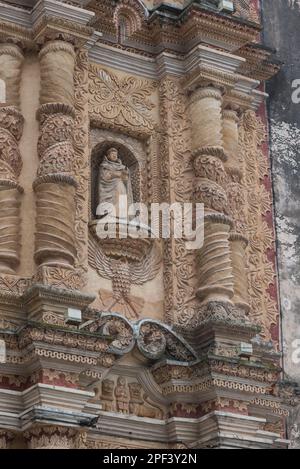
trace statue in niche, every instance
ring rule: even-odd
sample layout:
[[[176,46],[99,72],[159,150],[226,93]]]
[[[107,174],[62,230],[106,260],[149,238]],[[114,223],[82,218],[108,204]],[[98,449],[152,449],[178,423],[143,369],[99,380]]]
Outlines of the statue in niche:
[[[115,389],[115,393],[117,412],[123,413],[124,414],[128,414],[129,412],[129,393],[128,391],[126,379],[122,377],[119,377],[117,381],[117,385]]]
[[[133,203],[133,195],[129,169],[124,165],[119,157],[119,151],[113,147],[108,150],[99,168],[98,189],[98,204],[103,203],[108,203],[114,205],[114,206],[118,215],[119,197],[122,196],[127,196],[127,200],[128,206]]]

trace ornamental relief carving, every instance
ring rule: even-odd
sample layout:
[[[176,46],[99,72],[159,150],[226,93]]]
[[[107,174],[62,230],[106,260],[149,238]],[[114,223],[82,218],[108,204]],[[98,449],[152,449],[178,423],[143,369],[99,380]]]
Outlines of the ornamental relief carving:
[[[150,99],[156,87],[155,82],[143,80],[132,76],[124,76],[120,77],[113,73],[94,64],[90,64],[89,71],[89,106],[91,123],[93,124],[121,130],[136,134],[149,135],[154,131],[155,125],[152,112],[156,105]]]
[[[194,174],[191,156],[190,125],[187,115],[187,104],[185,94],[179,81],[167,77],[161,81],[159,88],[161,128],[160,140],[161,164],[161,200],[168,203],[179,202],[190,202],[194,200],[193,195]],[[165,296],[165,318],[171,323],[187,323],[195,313],[198,303],[194,301],[196,284],[196,262],[194,252],[186,250],[185,241],[177,239],[169,239],[164,241],[164,274]]]
[[[10,181],[17,183],[22,167],[22,161],[18,144],[22,134],[24,119],[20,112],[14,107],[2,107],[0,110],[0,179]]]
[[[159,321],[150,319],[143,319],[138,321],[132,322],[123,317],[118,314],[112,313],[102,313],[98,319],[89,322],[83,329],[89,332],[101,334],[103,338],[108,337],[111,342],[107,350],[108,353],[112,353],[118,355],[123,355],[129,353],[136,347],[143,356],[152,360],[158,360],[164,357],[171,361],[182,362],[191,362],[197,359],[197,354],[184,338],[178,334],[169,326],[164,324]]]
[[[86,51],[80,49],[76,56],[74,74],[74,107],[63,105],[50,104],[42,106],[39,113],[41,124],[41,131],[38,144],[38,149],[41,160],[38,176],[44,178],[56,176],[54,180],[58,182],[63,177],[74,186],[71,197],[75,199],[75,234],[72,252],[72,260],[74,267],[65,268],[59,265],[51,266],[40,266],[37,271],[32,281],[64,289],[81,290],[86,283],[88,231],[88,215],[89,161],[88,141],[89,131],[88,108],[88,55]]]
[[[94,238],[89,239],[89,249],[88,256],[89,264],[101,277],[112,280],[112,298],[106,305],[106,312],[118,308],[118,312],[125,308],[127,318],[138,318],[139,309],[139,304],[135,301],[130,293],[132,285],[141,285],[155,278],[161,267],[161,251],[159,242],[155,242],[152,246],[148,245],[144,256],[140,257],[141,246],[138,241],[145,242],[149,240],[135,240],[130,238],[123,240],[112,239],[102,247]],[[120,242],[125,240],[125,244]]]
[[[143,388],[143,386],[137,381],[130,381],[126,378],[122,376],[114,377],[110,376],[101,382],[101,387],[95,389],[96,395],[96,399],[100,399],[104,411],[119,413],[127,415],[133,415],[140,417],[158,419],[162,420],[165,416],[165,410],[153,402],[149,397]]]
[[[123,133],[97,128],[92,128],[90,138],[91,156],[89,190],[90,195],[89,210],[90,228],[89,251],[89,265],[102,277],[112,280],[112,291],[110,295],[108,291],[100,289],[97,305],[102,305],[102,310],[123,313],[129,318],[137,318],[142,310],[144,301],[131,295],[131,285],[141,285],[155,278],[161,268],[161,253],[160,243],[150,239],[136,239],[132,237],[127,239],[111,239],[101,240],[97,235],[97,207],[99,202],[109,202],[116,205],[118,197],[126,191],[128,205],[138,202],[142,202],[148,205],[152,202],[159,202],[160,184],[159,177],[159,153],[158,140],[154,135],[148,138],[146,142]],[[126,180],[122,177],[126,171]],[[110,175],[108,183],[105,178]],[[113,161],[115,154],[117,159]]]
[[[76,271],[81,279],[81,288],[86,284],[87,280],[86,276],[87,268],[88,230],[87,226],[89,218],[89,179],[90,175],[89,152],[89,130],[88,85],[88,51],[81,49],[78,53],[76,58],[74,76],[74,101],[75,117],[73,139],[74,154],[73,169],[77,184],[75,198],[75,224],[76,250],[77,254],[75,264]]]
[[[250,312],[250,317],[262,327],[262,337],[267,340],[272,340],[272,329],[277,326],[278,312],[276,301],[270,294],[271,287],[276,281],[274,266],[268,258],[268,251],[274,251],[274,234],[272,229],[267,223],[264,218],[267,213],[271,211],[271,197],[263,182],[265,178],[269,176],[269,163],[261,148],[266,138],[265,126],[259,117],[252,111],[247,111],[240,120],[240,150],[244,157],[244,174],[242,183],[246,194],[246,203],[245,207],[246,215],[247,236],[249,241],[247,252]]]

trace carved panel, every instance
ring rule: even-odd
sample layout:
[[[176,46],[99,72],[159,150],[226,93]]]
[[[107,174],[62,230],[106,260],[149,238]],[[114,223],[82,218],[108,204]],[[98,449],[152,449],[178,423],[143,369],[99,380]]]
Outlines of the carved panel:
[[[169,203],[178,202],[192,202],[194,174],[191,159],[190,128],[187,116],[187,106],[186,97],[181,87],[180,82],[175,79],[165,78],[160,84],[159,91],[160,95],[161,137],[161,200]],[[169,239],[164,241],[164,273],[165,295],[165,315],[168,321],[172,323],[188,321],[193,311],[192,303],[196,281],[195,258],[194,252],[186,250],[185,241],[177,239]]]
[[[130,380],[122,376],[115,377],[109,377],[102,381],[101,386],[97,391],[100,400],[104,411],[111,412],[115,412],[129,415],[131,414],[140,417],[159,419],[163,419],[165,415],[165,410],[153,402],[149,397],[139,382],[135,380]]]
[[[90,97],[89,101],[91,122],[96,125],[105,126],[137,134],[148,135],[153,132],[155,125],[151,112],[155,106],[150,98],[155,89],[155,82],[143,80],[132,76],[126,76],[121,78],[109,71],[102,68],[92,63],[89,70],[89,87]]]
[[[269,173],[269,163],[261,148],[266,138],[266,130],[261,120],[251,111],[247,111],[241,119],[240,132],[240,148],[244,158],[244,175],[243,182],[246,193],[246,210],[247,236],[249,240],[249,246],[247,251],[248,275],[251,316],[262,328],[262,336],[267,340],[272,339],[272,328],[277,325],[278,311],[276,300],[270,296],[271,287],[275,281],[275,272],[273,263],[268,259],[268,251],[274,251],[274,234],[272,229],[265,220],[266,213],[271,211],[271,201],[270,196],[264,184],[264,179]]]

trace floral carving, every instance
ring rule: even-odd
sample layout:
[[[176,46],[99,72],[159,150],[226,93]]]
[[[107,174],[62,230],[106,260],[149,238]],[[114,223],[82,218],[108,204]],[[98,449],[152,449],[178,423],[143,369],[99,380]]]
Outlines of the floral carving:
[[[202,203],[207,207],[217,212],[226,213],[228,212],[227,205],[227,196],[225,191],[217,184],[212,181],[203,179],[199,179],[196,181],[195,196],[196,200]]]
[[[0,275],[0,286],[1,294],[3,295],[8,294],[20,296],[24,293],[25,289],[30,285],[30,281],[29,277],[28,279],[19,278],[14,275]]]
[[[24,119],[18,110],[13,107],[2,107],[0,110],[0,180],[7,180],[17,182],[19,176],[22,168],[22,162],[20,152],[18,147],[18,143],[22,135]]]
[[[198,357],[194,351],[181,336],[175,333],[172,328],[159,322],[154,320],[146,319],[132,323],[117,314],[114,313],[110,314],[102,314],[100,318],[89,323],[84,329],[94,333],[96,332],[104,337],[109,337],[111,342],[107,352],[122,355],[131,351],[136,344],[142,354],[146,357],[155,360],[159,359],[164,355],[170,359],[183,362],[193,361]]]
[[[111,338],[111,342],[108,350],[110,353],[121,354],[131,351],[134,346],[134,337],[133,330],[131,324],[127,320],[116,314],[103,314],[101,318],[94,321],[86,327],[87,330],[94,333],[95,332],[100,333]]]
[[[217,157],[212,155],[201,154],[195,156],[193,163],[196,176],[200,178],[208,179],[216,182],[217,184],[222,185],[226,182],[226,175],[223,163],[221,159]]]
[[[189,123],[187,116],[187,102],[186,97],[178,80],[167,77],[161,81],[159,88],[160,98],[160,111],[162,132],[161,139],[161,200],[169,203],[178,202],[190,202],[193,198],[193,188],[194,176],[190,148],[190,141],[191,137]],[[164,275],[165,297],[165,315],[168,321],[172,323],[180,321],[193,296],[196,283],[195,256],[191,251],[187,251],[184,240],[172,239],[164,241]]]
[[[263,180],[269,173],[269,165],[266,156],[262,153],[261,146],[266,139],[265,128],[261,120],[251,111],[247,111],[241,120],[240,131],[240,148],[244,158],[244,171],[243,184],[246,195],[246,222],[247,228],[246,233],[249,239],[249,246],[247,250],[249,293],[249,299],[251,310],[251,316],[262,328],[262,337],[269,341],[272,337],[271,330],[277,324],[278,316],[278,311],[276,300],[270,296],[270,285],[274,285],[275,277],[274,265],[268,259],[267,252],[274,249],[274,233],[264,219],[264,215],[271,210],[271,202],[270,195],[263,184]]]
[[[33,278],[33,282],[45,284],[64,289],[81,290],[84,284],[84,272],[77,269],[60,267],[44,266],[38,268],[37,272]]]
[[[40,158],[40,163],[38,171],[38,176],[41,176],[57,174],[63,174],[71,176],[73,171],[73,167],[74,151],[72,141],[72,137],[74,124],[74,120],[72,116],[63,114],[58,108],[49,105],[40,108],[39,114],[41,125],[41,131],[38,143],[38,150]]]
[[[24,434],[25,440],[27,440],[29,449],[71,449],[76,447],[76,439],[78,431],[74,428],[64,427],[46,425],[44,426],[37,426],[28,430]]]
[[[112,73],[91,63],[89,73],[90,110],[92,122],[104,122],[122,129],[130,127],[138,132],[149,134],[154,130],[155,126],[151,114],[154,105],[149,98],[155,88],[154,82],[146,81],[129,76],[122,78],[118,77]]]
[[[74,154],[73,169],[77,184],[75,199],[76,209],[75,224],[76,246],[77,253],[75,266],[85,274],[87,270],[87,258],[88,230],[87,225],[89,216],[88,211],[89,166],[89,147],[88,143],[89,137],[88,93],[88,52],[84,50],[79,50],[76,59],[74,75],[74,96],[75,120],[73,138]],[[82,278],[84,284],[87,282],[84,274]]]

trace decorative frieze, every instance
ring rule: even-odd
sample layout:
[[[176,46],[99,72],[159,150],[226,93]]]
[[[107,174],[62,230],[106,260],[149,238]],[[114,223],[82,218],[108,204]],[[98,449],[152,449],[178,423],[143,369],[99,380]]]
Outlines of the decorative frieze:
[[[13,440],[15,436],[14,433],[8,430],[3,429],[0,429],[0,449],[9,449],[10,444]]]
[[[76,438],[78,434],[78,430],[74,428],[52,425],[54,426],[47,425],[42,426],[35,426],[24,432],[24,437],[28,445],[28,449],[76,449]]]

